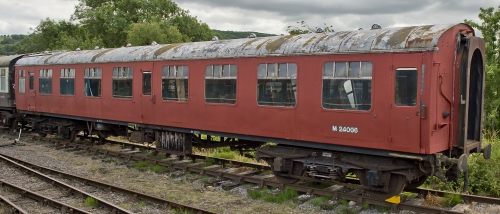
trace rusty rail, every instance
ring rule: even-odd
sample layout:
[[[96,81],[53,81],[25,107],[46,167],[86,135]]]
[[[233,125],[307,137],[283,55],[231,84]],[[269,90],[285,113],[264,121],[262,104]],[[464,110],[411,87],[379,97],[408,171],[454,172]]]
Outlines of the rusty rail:
[[[200,167],[196,164],[176,163],[163,160],[159,160],[140,156],[133,154],[127,154],[119,152],[85,145],[64,143],[58,145],[61,146],[70,147],[75,149],[79,149],[90,152],[94,154],[102,154],[115,157],[138,161],[146,161],[161,166],[173,169],[182,170],[195,173],[217,177],[221,179],[228,179],[234,181],[239,184],[247,183],[260,185],[260,187],[267,186],[283,189],[287,188],[313,195],[330,196],[336,199],[343,199],[351,201],[355,201],[359,204],[367,203],[374,205],[388,207],[394,210],[407,210],[426,213],[440,213],[458,214],[460,212],[437,208],[420,206],[404,203],[398,204],[394,204],[368,197],[360,196],[358,194],[338,192],[323,189],[313,188],[305,186],[293,184],[285,184],[278,181],[275,181],[258,178],[252,176],[240,175],[207,168]]]
[[[8,199],[0,195],[0,201],[3,201],[4,202],[14,209],[14,213],[18,213],[27,214],[29,213]]]
[[[97,200],[99,205],[99,206],[103,206],[110,209],[112,212],[117,213],[132,213],[118,206],[98,197],[77,188],[60,181],[56,179],[50,177],[37,171],[30,168],[17,163],[14,161],[1,154],[0,155],[0,160],[1,160],[8,163],[13,165],[18,168],[28,171],[44,180],[51,182],[52,184],[78,193],[87,197],[91,197]]]
[[[36,193],[18,186],[7,182],[2,180],[0,180],[0,186],[9,188],[22,195],[43,203],[47,205],[50,205],[56,207],[61,210],[61,213],[88,214],[92,214],[90,213],[80,209],[52,199]],[[16,210],[22,209],[14,205],[9,203],[9,205],[14,206]],[[25,211],[20,211],[23,213],[28,213]],[[5,199],[1,199],[4,200],[5,202]]]
[[[246,183],[256,184],[260,186],[264,186],[277,187],[282,189],[287,188],[293,189],[302,192],[315,195],[328,196],[365,203],[380,206],[389,207],[394,210],[406,210],[429,213],[461,213],[459,212],[443,209],[420,206],[402,203],[403,204],[394,204],[383,201],[376,200],[372,198],[346,193],[334,192],[327,190],[312,188],[298,185],[284,184],[277,181],[273,181],[257,178],[250,176],[238,175],[211,169],[206,169],[198,167],[194,164],[190,166],[184,163],[175,163],[129,154],[103,149],[72,143],[65,142],[53,139],[47,139],[36,137],[31,137],[34,139],[46,140],[55,143],[59,146],[81,149],[86,151],[108,155],[120,158],[124,158],[137,161],[146,161],[155,164],[173,169],[181,170],[218,177],[222,179],[229,179],[234,181],[239,184]],[[211,158],[217,162],[226,163],[230,163],[239,166],[243,166],[263,170],[271,170],[268,166],[225,159],[198,155],[193,155],[193,159],[202,159]],[[464,201],[496,204],[500,204],[500,199],[470,195],[460,195]],[[106,143],[118,144],[128,146],[134,148],[139,148],[153,151],[155,148],[139,144],[105,140]],[[409,191],[425,195],[431,193],[440,196],[447,194],[458,194],[456,193],[423,189]],[[351,186],[348,184],[341,184],[345,186]],[[338,184],[338,182],[326,182],[329,183],[334,183]]]
[[[120,192],[127,194],[132,195],[137,198],[151,201],[160,204],[165,204],[171,207],[177,208],[181,208],[185,210],[189,210],[195,213],[206,214],[211,214],[215,212],[205,210],[191,206],[181,204],[168,200],[154,196],[139,192],[123,188],[102,182],[90,179],[75,175],[52,169],[45,167],[39,166],[29,162],[21,160],[20,159],[3,154],[0,153],[0,157],[3,156],[8,158],[18,163],[40,171],[58,175],[58,176],[74,180],[77,180],[87,184],[115,191]]]

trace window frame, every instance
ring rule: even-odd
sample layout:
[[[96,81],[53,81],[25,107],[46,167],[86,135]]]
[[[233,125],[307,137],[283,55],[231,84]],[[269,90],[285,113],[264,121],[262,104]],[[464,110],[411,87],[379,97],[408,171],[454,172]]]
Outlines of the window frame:
[[[189,102],[189,92],[190,94],[189,77],[190,73],[188,65],[166,65],[162,67],[162,76],[161,85],[162,83],[161,92],[161,97],[162,101],[167,102],[185,103]],[[179,100],[179,98],[178,97],[177,100],[172,99],[174,98],[169,98],[165,99],[163,94],[164,90],[163,80],[187,80],[188,87],[184,87],[187,91],[185,100]],[[182,74],[179,74],[180,67],[182,67]],[[173,67],[175,72],[171,73],[171,68]]]
[[[61,68],[60,71],[60,79],[59,77],[60,88],[59,86],[60,91],[59,91],[61,96],[75,96],[75,83],[76,69],[74,68]],[[69,80],[67,79],[72,79],[73,81],[73,93],[71,94],[63,94],[62,90],[63,84],[62,85],[62,80]]]
[[[39,91],[38,93],[42,95],[52,95],[53,93],[53,70],[51,69],[40,69],[39,78]],[[50,78],[50,93],[42,92],[42,85],[41,81],[44,80],[49,80]]]
[[[9,78],[9,68],[7,67],[4,67],[0,68],[0,93],[9,93],[9,89],[10,87],[8,86]],[[6,89],[2,89],[2,84],[5,88]],[[1,79],[3,76],[4,80],[2,81]]]
[[[112,74],[112,80],[111,78],[112,86],[112,98],[119,99],[133,99],[133,96],[134,92],[133,88],[134,80],[133,82],[134,72],[134,68],[131,66],[121,66],[119,67],[113,67]],[[130,80],[130,96],[116,95],[115,94],[115,81],[122,81],[125,80]]]
[[[33,72],[28,72],[29,74],[29,81],[28,85],[29,87],[29,91],[34,91],[35,89],[34,90],[35,77],[35,73]]]
[[[393,92],[394,97],[393,100],[393,104],[397,107],[414,107],[418,106],[419,101],[418,97],[419,91],[419,72],[418,68],[406,67],[399,67],[401,68],[396,68],[394,71],[394,83]],[[415,92],[414,96],[415,100],[415,105],[399,105],[396,101],[397,96],[396,91],[398,77],[397,75],[398,71],[415,71],[416,73],[415,78],[416,76],[415,85]]]
[[[257,85],[255,85],[256,89],[256,103],[258,107],[271,108],[294,109],[298,107],[299,103],[298,104],[299,92],[298,88],[299,82],[299,63],[290,61],[288,62],[263,62],[258,64],[257,68],[256,77],[256,81]],[[295,80],[295,103],[293,106],[277,105],[263,105],[259,104],[259,80]],[[284,65],[282,64],[286,64],[287,70],[286,76],[280,76],[280,65]],[[275,65],[274,75],[269,75],[269,65]],[[289,75],[290,65],[295,65],[295,74]],[[265,65],[265,76],[263,76],[263,73],[260,73],[260,66]],[[292,84],[292,88],[294,87]]]
[[[83,91],[84,97],[89,98],[101,98],[102,96],[102,68],[100,67],[90,67],[84,69],[84,78],[83,76],[84,83],[84,89]],[[99,95],[97,96],[91,96],[87,95],[87,88],[86,81],[89,80],[94,80],[97,79],[99,80]],[[92,90],[89,91],[92,92]]]
[[[26,91],[26,83],[25,83],[26,70],[18,70],[18,80],[19,78],[18,87],[18,92],[21,93],[25,93]],[[23,80],[23,86],[25,87],[21,87],[21,80]]]
[[[210,64],[206,64],[205,68],[204,77],[204,100],[206,104],[221,105],[226,105],[233,106],[237,105],[238,101],[238,72],[238,65],[235,63],[214,63]],[[207,102],[207,80],[235,80],[235,96],[234,103],[227,103]],[[229,66],[229,74],[228,76],[224,76],[224,72],[223,71],[225,66]],[[215,66],[219,66],[220,68],[220,72],[216,78],[215,73]],[[207,76],[207,70],[210,66],[212,68],[211,75],[212,76]],[[232,72],[231,68],[235,66],[235,75],[232,75],[233,70]]]
[[[348,60],[326,61],[323,62],[321,77],[321,84],[322,82],[321,90],[321,94],[320,105],[324,111],[345,111],[353,113],[358,113],[365,114],[370,113],[373,109],[374,85],[374,63],[370,60],[364,60]],[[370,105],[370,109],[365,110],[355,109],[341,109],[325,108],[323,104],[324,90],[325,84],[324,80],[337,80],[335,79],[358,80],[367,80],[367,79],[371,80],[371,90]],[[349,71],[350,63],[355,63],[360,62],[359,72],[358,76],[350,76]],[[345,63],[345,76],[342,75],[342,78],[336,78],[335,74],[337,73],[336,66],[337,63]],[[371,68],[370,73],[370,77],[364,76],[362,71],[363,65],[362,63],[370,63]],[[334,63],[333,68],[332,76],[325,76],[325,68],[327,63]],[[352,88],[352,82],[351,85]],[[354,93],[356,92],[351,92]]]

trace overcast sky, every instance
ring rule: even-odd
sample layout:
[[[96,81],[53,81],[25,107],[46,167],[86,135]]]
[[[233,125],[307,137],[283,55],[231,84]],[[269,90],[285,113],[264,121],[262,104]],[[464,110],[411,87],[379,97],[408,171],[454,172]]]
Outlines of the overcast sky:
[[[187,9],[200,20],[208,24],[212,29],[242,31],[253,31],[277,34],[286,34],[286,27],[292,25],[298,26],[297,21],[306,21],[312,28],[332,25],[335,31],[352,30],[360,28],[369,28],[374,22],[384,27],[417,25],[426,24],[436,24],[459,23],[466,19],[480,21],[477,17],[480,7],[492,7],[497,8],[500,4],[500,0],[365,0],[252,0],[174,0],[182,8]],[[69,19],[78,0],[0,0],[0,35],[21,34],[27,34],[43,20],[48,17],[55,20]]]

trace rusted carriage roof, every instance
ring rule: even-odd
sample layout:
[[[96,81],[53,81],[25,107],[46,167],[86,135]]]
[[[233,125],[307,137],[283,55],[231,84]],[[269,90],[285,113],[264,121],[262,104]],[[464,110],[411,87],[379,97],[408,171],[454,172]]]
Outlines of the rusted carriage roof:
[[[97,63],[141,61],[178,60],[210,59],[219,58],[253,57],[299,55],[306,55],[347,53],[389,52],[434,50],[441,35],[455,24],[448,25],[433,25],[364,30],[324,33],[305,34],[292,36],[281,36],[227,40],[148,46],[126,47],[111,49],[106,49],[75,51],[32,57],[25,57],[18,61],[16,65],[41,65],[64,64]]]
[[[10,65],[11,61],[22,56],[23,55],[12,55],[8,56],[0,56],[0,67],[8,67]]]

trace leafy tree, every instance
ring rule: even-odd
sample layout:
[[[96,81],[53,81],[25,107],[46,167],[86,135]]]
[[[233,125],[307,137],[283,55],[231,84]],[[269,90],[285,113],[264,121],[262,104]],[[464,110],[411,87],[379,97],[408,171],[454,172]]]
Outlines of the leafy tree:
[[[20,48],[21,52],[37,52],[41,51],[50,50],[60,49],[59,42],[63,36],[76,35],[79,30],[79,26],[65,20],[57,22],[48,18],[41,21],[39,25],[35,28],[30,36],[26,37],[21,41]]]
[[[481,19],[482,23],[477,23],[470,20],[465,20],[466,23],[482,32],[483,38],[486,44],[486,64],[485,103],[485,113],[487,120],[485,124],[486,128],[489,128],[493,130],[498,130],[500,127],[500,120],[497,119],[500,117],[500,97],[498,97],[500,89],[500,42],[498,41],[500,33],[500,5],[496,11],[493,7],[485,8],[480,8],[480,12],[478,16]]]
[[[318,31],[319,29],[319,27],[318,27],[314,29],[309,26],[307,22],[303,21],[298,22],[296,23],[300,25],[298,26],[288,26],[287,28],[287,32],[291,35],[305,34],[310,33],[314,33]],[[320,29],[324,32],[334,32],[333,26],[327,26],[325,22],[324,25],[324,27]]]
[[[142,23],[134,23],[131,28],[128,32],[127,37],[127,41],[133,45],[137,46],[146,45],[150,45],[154,41],[160,44],[164,44],[179,43],[183,41],[183,36],[175,26],[168,26],[164,23],[156,22],[146,22]]]
[[[199,41],[211,39],[212,33],[207,25],[199,21],[190,15],[188,11],[182,9],[176,3],[169,0],[79,0],[80,2],[76,7],[71,20],[78,20],[86,30],[102,40],[107,47],[116,47],[123,46],[126,42],[128,35],[134,23],[163,23],[160,25],[175,26],[183,36],[183,41]]]

